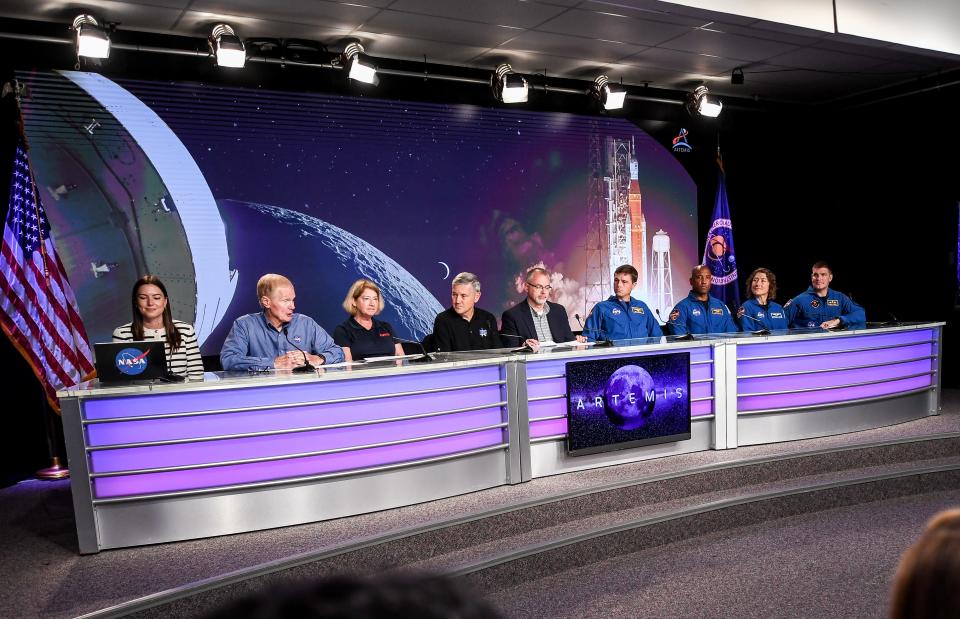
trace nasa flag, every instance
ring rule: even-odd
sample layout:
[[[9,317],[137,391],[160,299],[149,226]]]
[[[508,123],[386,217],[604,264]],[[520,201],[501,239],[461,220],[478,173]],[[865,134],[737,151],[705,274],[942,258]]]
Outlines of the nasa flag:
[[[712,284],[710,294],[722,301],[728,306],[735,309],[740,305],[739,293],[737,285],[737,267],[732,228],[725,184],[725,175],[721,157],[718,151],[717,161],[719,168],[718,185],[710,230],[707,235],[702,263],[710,268]]]

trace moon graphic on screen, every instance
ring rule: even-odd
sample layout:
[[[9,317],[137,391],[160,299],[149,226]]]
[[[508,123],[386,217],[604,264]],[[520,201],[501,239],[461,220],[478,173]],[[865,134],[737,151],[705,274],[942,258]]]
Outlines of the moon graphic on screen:
[[[625,430],[635,429],[645,424],[652,413],[655,403],[654,381],[650,374],[644,369],[635,365],[627,365],[616,370],[610,377],[607,383],[604,395],[605,405],[605,411],[609,420],[618,427]]]
[[[446,263],[442,261],[438,261],[438,264],[442,265],[446,270],[446,275],[442,278],[445,280],[449,278],[450,274],[450,267]]]

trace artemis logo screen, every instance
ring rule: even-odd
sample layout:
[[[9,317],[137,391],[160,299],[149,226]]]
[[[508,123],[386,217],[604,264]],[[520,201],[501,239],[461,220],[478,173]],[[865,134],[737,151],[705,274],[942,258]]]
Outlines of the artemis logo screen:
[[[566,363],[568,406],[568,451],[572,456],[650,444],[690,439],[689,353],[671,353]]]

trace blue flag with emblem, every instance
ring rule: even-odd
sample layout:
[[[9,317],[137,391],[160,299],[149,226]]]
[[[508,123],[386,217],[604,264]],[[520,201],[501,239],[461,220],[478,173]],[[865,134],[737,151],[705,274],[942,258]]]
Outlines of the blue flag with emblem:
[[[710,230],[707,235],[703,258],[703,263],[711,268],[712,282],[710,294],[719,299],[734,311],[741,305],[737,283],[737,267],[732,228],[725,184],[725,175],[721,157],[718,148],[717,163],[719,168],[718,185]]]

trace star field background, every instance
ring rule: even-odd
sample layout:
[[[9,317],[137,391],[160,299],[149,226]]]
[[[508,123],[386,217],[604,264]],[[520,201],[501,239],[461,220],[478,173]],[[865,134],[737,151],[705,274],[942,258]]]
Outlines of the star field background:
[[[644,209],[651,234],[662,226],[672,234],[674,267],[682,273],[696,258],[696,196],[694,182],[667,150],[627,120],[474,106],[392,101],[354,97],[241,89],[190,84],[120,81],[122,85],[151,107],[178,135],[197,162],[217,200],[227,199],[268,204],[309,214],[354,233],[393,258],[429,289],[445,307],[449,302],[449,286],[441,261],[448,264],[452,274],[469,269],[489,283],[505,281],[515,266],[503,245],[502,230],[506,216],[515,219],[527,235],[539,234],[545,258],[566,267],[568,276],[582,283],[585,259],[579,249],[586,224],[589,135],[635,138],[640,165]],[[508,305],[516,294],[507,287],[489,285],[482,305],[496,311]]]
[[[566,363],[568,406],[568,450],[589,453],[626,448],[632,441],[644,441],[651,443],[690,439],[689,353],[683,352],[574,362]],[[603,408],[588,405],[598,396],[602,397],[611,375],[619,368],[628,365],[636,365],[647,371],[653,379],[657,395],[654,408],[646,424],[633,430],[622,430],[610,422]],[[683,388],[683,398],[662,398],[663,390],[671,392],[678,387]],[[586,406],[579,410],[576,403],[582,398]]]

